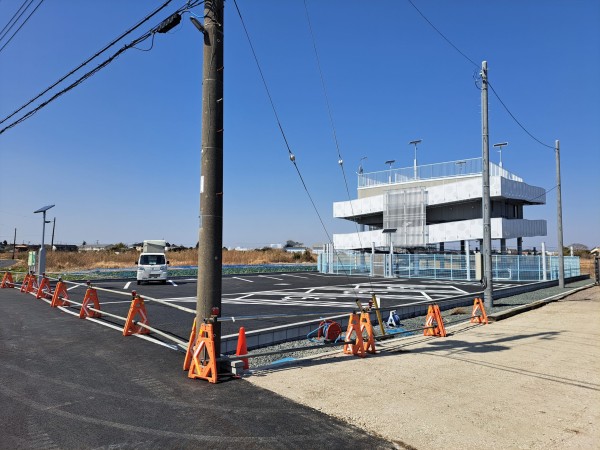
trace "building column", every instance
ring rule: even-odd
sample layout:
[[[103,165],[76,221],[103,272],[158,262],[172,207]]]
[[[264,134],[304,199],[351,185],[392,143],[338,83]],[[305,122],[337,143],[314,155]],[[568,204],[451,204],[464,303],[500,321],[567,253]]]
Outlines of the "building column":
[[[483,245],[483,239],[479,239],[478,242],[479,248],[479,252],[482,253]]]
[[[522,250],[523,252],[522,246],[523,238],[521,237],[517,237],[517,255],[522,255]]]
[[[461,240],[460,243],[460,252],[461,254],[465,254],[465,240]]]
[[[466,261],[466,278],[469,282],[471,280],[470,269],[471,271],[470,259],[469,240],[461,242],[464,244],[464,250],[463,254],[465,255]]]
[[[444,251],[444,242],[440,242],[439,245],[439,250],[442,254]]]
[[[500,241],[500,254],[505,255],[507,251],[506,244],[506,240],[505,238],[501,238]]]

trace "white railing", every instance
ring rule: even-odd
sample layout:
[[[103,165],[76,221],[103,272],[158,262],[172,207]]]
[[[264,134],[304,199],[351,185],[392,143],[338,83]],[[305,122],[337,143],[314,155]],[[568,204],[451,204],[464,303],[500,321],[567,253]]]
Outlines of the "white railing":
[[[374,172],[364,173],[358,175],[358,188],[364,188],[390,184],[410,183],[420,180],[426,180],[443,178],[460,177],[482,174],[482,158],[472,158],[469,159],[425,165],[415,167],[407,167]],[[515,181],[523,182],[522,178],[493,163],[490,162],[490,176],[500,176]]]

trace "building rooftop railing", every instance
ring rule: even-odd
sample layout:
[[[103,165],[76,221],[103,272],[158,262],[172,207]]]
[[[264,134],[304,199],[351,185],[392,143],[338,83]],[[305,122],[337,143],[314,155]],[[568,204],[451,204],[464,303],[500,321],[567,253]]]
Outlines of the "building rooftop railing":
[[[389,184],[411,183],[420,180],[427,180],[478,175],[482,174],[482,158],[472,158],[461,160],[425,165],[415,167],[396,168],[381,171],[358,174],[358,188],[365,188]],[[490,163],[490,176],[500,176],[515,181],[522,181],[524,180],[520,177],[491,162]]]

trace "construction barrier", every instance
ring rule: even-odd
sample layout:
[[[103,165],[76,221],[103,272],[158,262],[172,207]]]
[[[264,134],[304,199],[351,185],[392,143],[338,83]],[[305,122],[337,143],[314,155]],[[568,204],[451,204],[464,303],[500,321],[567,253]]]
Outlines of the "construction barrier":
[[[344,339],[345,343],[342,351],[346,354],[350,354],[357,355],[361,357],[365,357],[367,353],[376,353],[374,335],[369,312],[363,312],[359,315],[355,313],[350,314],[347,331]],[[366,343],[363,333],[366,333]],[[351,338],[354,333],[354,339]]]
[[[131,292],[133,297],[123,331],[123,336],[126,336],[134,334],[150,334],[149,330],[137,324],[135,318],[139,315],[141,320],[137,321],[137,322],[148,325],[148,319],[146,309],[143,298],[138,295],[135,290]]]
[[[34,292],[38,289],[38,285],[36,276],[32,273],[28,273],[23,281],[22,286],[21,284],[20,292],[29,293]]]
[[[59,280],[56,285],[52,299],[51,306],[53,308],[61,306],[70,306],[70,303],[67,301],[69,297],[67,292],[65,283],[59,278]]]
[[[43,274],[42,280],[38,288],[36,296],[37,299],[41,299],[42,297],[47,298],[52,298],[53,296],[53,292],[48,278]]]
[[[480,298],[475,298],[470,321],[472,323],[483,323],[488,324],[488,320],[487,316],[482,299]]]
[[[92,288],[88,282],[88,287],[85,294],[79,314],[79,318],[97,318],[101,317],[101,313],[94,311],[90,310],[90,301],[93,305],[93,309],[99,310],[100,308],[99,300],[98,299],[96,289]]]
[[[446,332],[443,320],[439,306],[437,304],[429,305],[425,323],[424,336],[433,336],[446,337]]]
[[[217,365],[217,360],[215,348],[213,325],[212,323],[202,323],[199,330],[196,338],[191,340],[195,344],[188,347],[186,355],[186,361],[189,361],[189,365],[188,378],[197,379],[203,379],[216,384],[218,380]]]
[[[2,288],[14,288],[14,283],[11,272],[5,272],[5,273],[3,277],[2,282],[0,286]]]

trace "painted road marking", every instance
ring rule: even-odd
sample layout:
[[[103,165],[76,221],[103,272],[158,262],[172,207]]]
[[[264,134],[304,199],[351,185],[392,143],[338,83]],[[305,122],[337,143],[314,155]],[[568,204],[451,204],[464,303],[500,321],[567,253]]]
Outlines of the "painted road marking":
[[[78,285],[74,285],[76,286],[73,286],[69,288],[67,288],[67,291],[69,291],[78,287],[80,286]]]
[[[123,288],[123,290],[127,290],[129,287],[131,283],[132,282],[127,282]]]
[[[273,285],[278,286],[288,286],[291,284],[287,283],[276,283]]]
[[[232,277],[230,278],[236,279],[247,282],[253,283],[254,281],[243,278],[237,277]]]
[[[308,279],[308,277],[301,276],[288,274],[280,274],[283,276],[295,277],[296,278]]]
[[[283,279],[269,276],[263,275],[258,275],[258,277],[268,278],[273,279],[280,281],[283,281]]]
[[[172,280],[166,280],[174,286],[177,287],[178,285]]]

